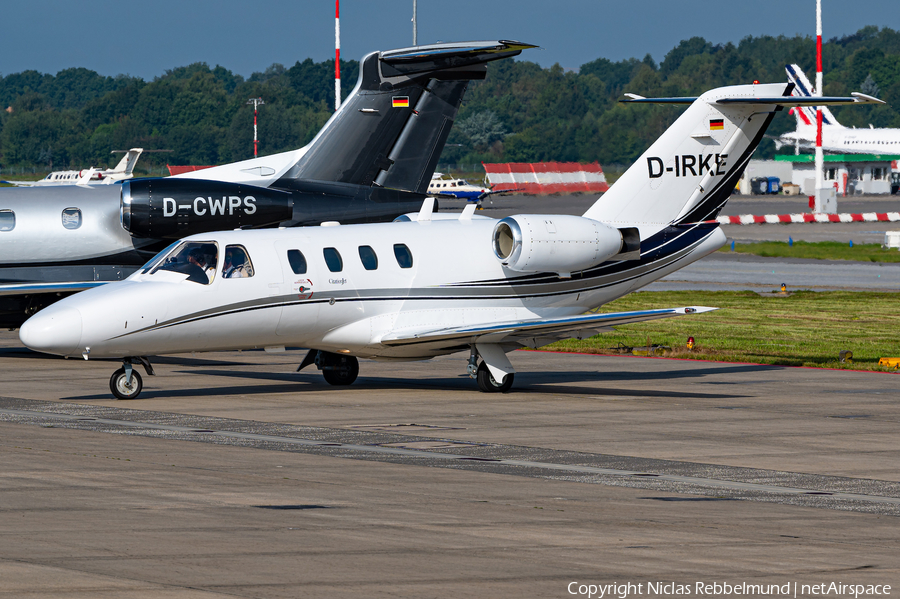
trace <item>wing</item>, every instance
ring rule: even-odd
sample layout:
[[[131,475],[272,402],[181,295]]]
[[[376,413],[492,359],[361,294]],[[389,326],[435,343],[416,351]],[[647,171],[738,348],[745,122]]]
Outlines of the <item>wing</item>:
[[[613,313],[595,314],[553,319],[533,319],[454,328],[446,328],[390,333],[381,339],[381,343],[387,346],[404,346],[416,344],[426,344],[438,346],[451,346],[478,343],[515,343],[532,346],[529,339],[560,339],[578,336],[582,337],[587,336],[579,333],[590,332],[592,336],[597,331],[619,325],[712,311],[718,308],[698,306]]]
[[[73,293],[102,285],[108,283],[105,281],[87,281],[83,282],[63,282],[41,283],[26,283],[0,284],[0,297],[5,296],[32,295],[34,294],[55,293]]]
[[[32,181],[18,181],[0,180],[0,183],[10,185],[17,187],[29,187],[34,186],[36,182]]]

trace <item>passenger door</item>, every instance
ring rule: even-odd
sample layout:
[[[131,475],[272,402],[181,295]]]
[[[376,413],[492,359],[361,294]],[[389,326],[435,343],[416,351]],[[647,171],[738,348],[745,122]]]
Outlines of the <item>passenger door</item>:
[[[315,300],[316,291],[314,265],[311,247],[307,237],[299,238],[295,237],[290,241],[280,241],[275,244],[278,262],[282,270],[284,283],[280,286],[279,297],[284,302],[276,332],[279,337],[289,337],[293,340],[300,340],[314,328],[318,318],[319,305]]]

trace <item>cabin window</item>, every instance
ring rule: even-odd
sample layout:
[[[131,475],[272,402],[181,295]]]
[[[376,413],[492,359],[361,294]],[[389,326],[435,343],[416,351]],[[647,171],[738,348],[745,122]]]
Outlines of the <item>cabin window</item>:
[[[14,229],[15,225],[15,213],[11,210],[0,210],[0,232],[10,231]]]
[[[831,168],[827,170],[827,174],[826,179],[829,180],[835,180],[836,170],[835,168]]]
[[[76,208],[67,208],[62,211],[61,219],[63,227],[72,230],[80,228],[82,224],[82,213],[80,209]]]
[[[301,251],[294,249],[286,251],[289,263],[294,274],[306,274],[307,270],[307,263],[305,258]]]
[[[248,278],[254,276],[254,270],[249,255],[244,247],[240,245],[228,245],[225,249],[222,274],[224,278]]]
[[[394,253],[399,266],[404,269],[411,268],[413,264],[413,257],[408,247],[404,244],[394,244]]]
[[[359,246],[359,254],[361,262],[366,270],[376,270],[378,265],[378,260],[375,251],[369,246]]]
[[[338,250],[332,247],[324,248],[323,253],[325,261],[330,272],[341,272],[343,268],[342,258]]]
[[[157,256],[148,266],[156,264],[150,274],[152,275],[160,271],[171,271],[187,275],[187,281],[205,285],[209,284],[214,278],[217,264],[218,252],[218,245],[213,242],[182,242],[166,254],[162,252],[166,256],[161,260]]]

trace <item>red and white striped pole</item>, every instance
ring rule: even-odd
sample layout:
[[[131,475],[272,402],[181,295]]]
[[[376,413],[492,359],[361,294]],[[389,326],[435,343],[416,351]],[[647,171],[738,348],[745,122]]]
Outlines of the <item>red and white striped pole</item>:
[[[254,158],[256,158],[258,154],[258,138],[257,134],[258,130],[257,128],[258,106],[260,105],[264,105],[265,103],[261,97],[256,98],[252,98],[247,101],[247,105],[252,104],[254,107],[254,136],[253,140],[254,148]]]
[[[820,213],[825,212],[824,200],[822,193],[824,186],[824,159],[822,147],[822,126],[823,122],[822,107],[818,106],[816,110],[817,131],[816,136],[815,162],[816,174],[815,207],[813,212]],[[821,97],[823,93],[822,54],[822,23],[821,0],[817,0],[816,9],[816,74],[815,95]]]
[[[340,69],[340,34],[339,11],[339,0],[336,0],[335,33],[335,49],[336,53],[335,64],[335,111],[339,110],[341,103],[341,92]]]

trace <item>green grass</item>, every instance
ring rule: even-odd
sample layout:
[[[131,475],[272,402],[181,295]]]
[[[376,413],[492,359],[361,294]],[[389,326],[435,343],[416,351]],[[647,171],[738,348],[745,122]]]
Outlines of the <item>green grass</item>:
[[[596,353],[613,353],[618,343],[631,347],[646,346],[649,337],[651,343],[672,347],[666,356],[701,360],[746,362],[764,364],[889,371],[878,364],[879,357],[900,357],[900,294],[869,292],[797,292],[790,295],[761,296],[753,292],[721,291],[717,292],[685,291],[681,292],[637,292],[603,306],[600,311],[608,312],[697,305],[719,307],[719,311],[621,326],[618,330],[582,340],[567,340],[545,347],[551,350]],[[853,351],[853,364],[841,364],[838,357],[841,350]],[[695,337],[695,349],[689,352],[685,346],[689,336]]]
[[[766,257],[788,257],[813,259],[841,260],[900,263],[900,252],[896,249],[882,249],[879,244],[855,244],[850,248],[849,243],[833,242],[811,242],[795,241],[792,248],[787,242],[765,241],[767,242],[735,243],[735,252]],[[730,244],[719,250],[721,252],[731,252]]]

